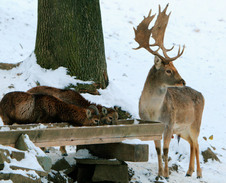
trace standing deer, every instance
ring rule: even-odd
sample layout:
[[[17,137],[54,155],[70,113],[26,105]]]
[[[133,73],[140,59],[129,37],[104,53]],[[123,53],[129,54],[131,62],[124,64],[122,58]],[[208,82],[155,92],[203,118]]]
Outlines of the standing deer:
[[[160,121],[165,123],[165,129],[163,135],[163,150],[165,165],[164,169],[163,166],[161,152],[161,141],[159,140],[154,141],[158,157],[158,175],[157,179],[163,176],[168,179],[169,175],[168,162],[168,153],[170,141],[173,134],[176,134],[190,143],[190,161],[188,170],[186,176],[191,176],[194,170],[195,157],[196,157],[197,171],[197,176],[198,178],[202,177],[202,171],[200,167],[199,156],[199,148],[198,139],[204,105],[204,98],[201,93],[189,87],[185,86],[185,82],[181,77],[172,62],[182,55],[185,47],[180,52],[180,47],[176,56],[172,58],[168,56],[167,52],[172,50],[173,48],[167,50],[164,46],[164,36],[170,14],[166,15],[168,4],[165,9],[161,12],[161,8],[159,5],[159,13],[156,21],[154,25],[151,29],[148,29],[150,22],[154,19],[155,15],[151,15],[151,10],[148,16],[138,25],[137,30],[134,27],[135,35],[135,40],[140,46],[136,49],[144,48],[152,54],[155,55],[154,64],[150,70],[146,80],[144,86],[139,102],[139,114],[141,119],[146,120]],[[150,36],[154,39],[155,43],[150,45],[149,42]],[[153,50],[151,46],[157,46],[158,50]],[[161,48],[163,56],[158,52]]]

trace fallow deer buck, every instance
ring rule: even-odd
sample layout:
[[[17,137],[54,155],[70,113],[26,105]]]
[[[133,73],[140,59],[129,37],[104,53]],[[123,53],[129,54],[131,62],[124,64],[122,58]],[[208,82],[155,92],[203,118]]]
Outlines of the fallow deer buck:
[[[161,12],[161,8],[159,5],[159,13],[156,21],[154,25],[151,29],[148,29],[150,22],[154,19],[155,15],[151,15],[151,10],[147,17],[138,25],[137,30],[135,28],[135,40],[140,46],[136,49],[144,48],[152,54],[155,55],[154,64],[150,70],[146,80],[144,86],[139,102],[139,114],[141,119],[146,120],[160,121],[165,123],[165,129],[163,135],[163,150],[165,165],[163,169],[161,150],[161,141],[156,139],[155,144],[158,157],[158,175],[157,179],[163,176],[167,178],[169,177],[168,161],[168,151],[171,138],[173,134],[176,134],[189,142],[190,146],[190,159],[189,168],[186,175],[191,176],[194,170],[195,157],[196,157],[197,169],[197,176],[198,178],[202,177],[202,171],[200,167],[199,156],[199,150],[198,139],[204,105],[204,98],[201,93],[189,87],[185,86],[185,82],[181,77],[177,70],[174,66],[172,62],[182,55],[185,47],[180,52],[180,47],[176,56],[172,58],[168,56],[167,52],[172,50],[173,48],[167,50],[164,46],[164,36],[170,14],[166,14],[168,4],[165,9]],[[154,38],[155,43],[150,45],[149,42],[150,37]],[[153,50],[151,46],[158,46],[158,50]],[[160,48],[162,50],[163,56],[158,52]]]

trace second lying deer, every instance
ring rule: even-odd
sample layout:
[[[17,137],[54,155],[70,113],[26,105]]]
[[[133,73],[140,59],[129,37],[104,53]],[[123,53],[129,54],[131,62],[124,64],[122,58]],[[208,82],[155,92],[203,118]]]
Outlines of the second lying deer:
[[[36,94],[41,94],[50,95],[55,97],[67,103],[82,107],[87,108],[93,105],[96,106],[99,111],[100,115],[100,124],[116,124],[118,119],[118,113],[114,110],[110,108],[103,107],[103,106],[92,103],[84,98],[81,94],[73,90],[68,90],[51,87],[45,86],[39,86],[32,88],[26,92]],[[65,147],[66,146],[61,146],[60,149],[62,155],[67,155],[67,153]]]
[[[100,120],[100,124],[116,124],[118,119],[118,113],[113,109],[104,107],[100,105],[98,105],[87,100],[79,93],[73,90],[69,90],[56,88],[47,86],[39,86],[32,88],[26,92],[36,94],[41,94],[50,95],[55,97],[67,103],[82,107],[87,108],[92,105],[96,106],[98,109],[101,116]]]

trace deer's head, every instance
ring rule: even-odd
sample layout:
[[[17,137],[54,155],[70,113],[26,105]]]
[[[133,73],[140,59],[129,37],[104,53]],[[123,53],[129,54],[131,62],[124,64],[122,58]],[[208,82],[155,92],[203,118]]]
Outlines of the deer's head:
[[[167,63],[167,64],[162,61],[158,56],[155,56],[154,61],[154,66],[153,66],[155,71],[155,75],[159,84],[160,84],[164,87],[177,86],[184,86],[185,84],[185,82],[180,75],[177,70],[174,66],[172,62]]]
[[[167,16],[166,12],[168,7],[168,3],[167,5],[163,11],[161,13],[161,8],[159,5],[159,13],[156,21],[154,25],[151,29],[148,29],[149,23],[154,19],[155,15],[151,15],[151,9],[147,17],[144,17],[143,21],[137,26],[137,29],[134,28],[135,34],[135,40],[139,45],[139,47],[135,49],[137,49],[144,48],[152,54],[155,55],[154,66],[155,72],[155,76],[162,85],[169,86],[181,86],[185,85],[185,81],[182,79],[177,70],[174,66],[172,62],[178,58],[183,54],[185,46],[183,46],[182,52],[180,49],[180,45],[179,47],[177,55],[173,57],[169,57],[167,53],[167,52],[171,51],[174,47],[167,49],[164,46],[164,36],[165,32],[168,22],[170,14],[170,12]],[[150,37],[151,37],[155,40],[154,44],[149,44]],[[157,47],[155,46],[159,47],[155,50],[153,50],[152,47]],[[157,51],[161,50],[163,55],[162,55]]]

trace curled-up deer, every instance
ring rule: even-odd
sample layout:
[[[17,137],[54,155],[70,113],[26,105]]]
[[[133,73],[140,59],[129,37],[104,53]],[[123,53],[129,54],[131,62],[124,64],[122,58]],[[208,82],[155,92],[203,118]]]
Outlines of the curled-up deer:
[[[155,146],[158,157],[158,178],[162,176],[169,178],[168,159],[168,153],[170,141],[173,134],[176,134],[190,143],[190,161],[188,170],[186,175],[191,176],[194,171],[195,158],[196,158],[197,170],[197,176],[198,178],[202,177],[202,171],[200,167],[199,156],[199,149],[198,138],[200,130],[202,115],[204,107],[204,98],[201,93],[189,87],[185,86],[185,82],[180,75],[174,66],[172,61],[176,60],[184,53],[185,45],[181,51],[179,46],[177,55],[171,58],[168,54],[174,47],[167,49],[164,46],[164,36],[170,14],[166,14],[168,4],[162,12],[159,5],[159,13],[156,21],[154,25],[151,29],[147,28],[156,15],[151,15],[151,10],[147,17],[144,17],[143,21],[138,25],[137,29],[134,29],[135,33],[135,40],[140,46],[136,49],[143,48],[155,56],[153,66],[150,70],[146,79],[142,93],[139,102],[139,114],[141,119],[159,121],[165,123],[165,129],[163,135],[163,155],[165,163],[165,167],[163,167],[161,152],[161,140],[155,140]],[[155,40],[154,44],[149,44],[150,36]],[[158,47],[156,50],[153,50],[153,46]],[[158,53],[161,49],[162,54]]]
[[[117,124],[118,118],[118,114],[114,109],[105,107],[99,104],[92,103],[84,98],[81,94],[73,90],[67,89],[61,89],[53,87],[45,86],[39,86],[31,88],[26,92],[36,94],[41,94],[50,95],[55,97],[69,104],[72,104],[81,107],[87,108],[91,106],[96,106],[100,114],[100,125],[107,124]]]
[[[2,99],[0,103],[0,115],[5,125],[11,125],[14,123],[20,124],[43,123],[48,123],[67,122],[72,125],[77,126],[89,126],[98,125],[100,117],[98,110],[92,107],[88,108],[84,108],[80,107],[70,104],[64,102],[52,96],[40,94],[32,94],[24,92],[10,92],[5,95]]]

